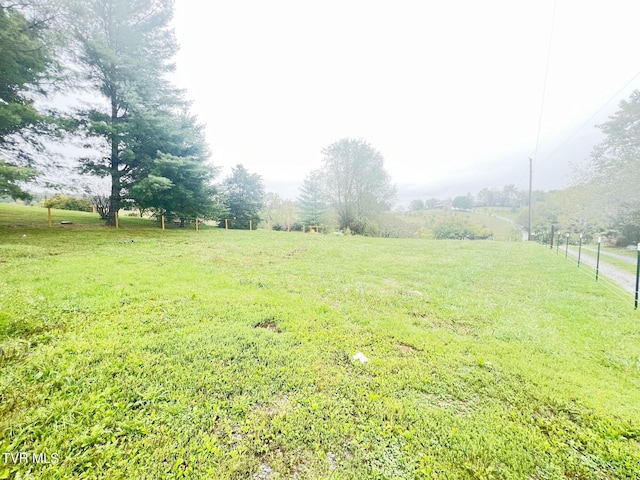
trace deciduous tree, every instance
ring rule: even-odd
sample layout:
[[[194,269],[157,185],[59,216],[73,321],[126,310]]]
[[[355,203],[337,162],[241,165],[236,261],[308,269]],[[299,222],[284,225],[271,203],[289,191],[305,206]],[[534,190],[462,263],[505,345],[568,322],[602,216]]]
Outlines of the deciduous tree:
[[[281,198],[278,194],[270,192],[265,195],[261,214],[261,218],[272,230],[283,230],[300,229],[302,224],[299,223],[299,208],[293,201]]]
[[[415,199],[410,202],[409,209],[411,211],[420,211],[425,210],[425,204],[423,200],[421,199]]]
[[[474,204],[473,199],[470,194],[466,196],[458,196],[454,198],[451,205],[455,208],[466,210],[471,210]]]
[[[592,153],[590,162],[581,179],[592,188],[592,196],[597,197],[599,206],[597,214],[603,211],[610,212],[611,225],[621,233],[620,242],[633,243],[640,241],[640,169],[637,162],[640,157],[640,91],[635,90],[628,99],[621,102],[618,111],[599,127],[605,135],[604,141],[597,146]]]
[[[324,156],[323,163],[323,173],[328,198],[337,215],[340,228],[344,229],[348,228],[355,233],[363,233],[367,223],[380,212],[389,209],[395,197],[395,188],[391,183],[391,179],[384,167],[384,159],[382,155],[364,140],[345,138],[326,147],[322,152]]]

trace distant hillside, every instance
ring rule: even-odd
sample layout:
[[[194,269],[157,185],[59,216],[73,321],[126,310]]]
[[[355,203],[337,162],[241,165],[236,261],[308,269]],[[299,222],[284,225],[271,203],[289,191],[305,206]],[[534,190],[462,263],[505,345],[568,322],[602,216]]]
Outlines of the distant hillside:
[[[466,211],[447,209],[436,209],[431,210],[400,212],[389,212],[380,219],[381,236],[435,238],[434,232],[438,226],[444,222],[451,221],[467,224],[475,230],[485,232],[490,231],[489,238],[498,241],[520,241],[522,237],[521,231],[509,221],[516,216],[505,213],[511,210],[504,208],[505,212],[473,211]]]

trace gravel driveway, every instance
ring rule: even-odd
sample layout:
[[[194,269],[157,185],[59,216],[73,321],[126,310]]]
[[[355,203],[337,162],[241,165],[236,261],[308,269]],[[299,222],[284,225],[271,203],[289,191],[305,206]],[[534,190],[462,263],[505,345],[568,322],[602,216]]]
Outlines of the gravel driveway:
[[[613,265],[606,263],[606,255],[601,252],[599,267],[600,276],[601,274],[618,284],[625,290],[632,293],[635,293],[636,276]],[[583,247],[580,259],[582,264],[590,265],[595,271],[596,265],[596,255],[586,254]],[[569,255],[578,258],[578,251],[570,247],[568,251]],[[629,257],[625,257],[613,254],[611,254],[612,256],[621,257],[626,260],[629,260]]]

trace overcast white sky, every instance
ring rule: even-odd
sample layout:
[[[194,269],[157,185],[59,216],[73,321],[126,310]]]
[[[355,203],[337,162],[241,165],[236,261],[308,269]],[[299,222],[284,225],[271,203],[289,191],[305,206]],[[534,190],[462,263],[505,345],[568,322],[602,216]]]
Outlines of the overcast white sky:
[[[205,125],[214,164],[224,167],[223,177],[238,163],[263,176],[267,189],[293,199],[306,173],[322,164],[321,149],[344,137],[363,138],[384,155],[387,169],[398,187],[400,200],[461,194],[510,183],[526,189],[529,157],[535,157],[534,187],[548,189],[566,186],[569,162],[583,161],[598,138],[594,124],[601,123],[634,88],[640,88],[640,76],[624,88],[640,71],[640,59],[638,55],[640,4],[637,0],[471,0],[423,1],[329,0],[213,1],[175,0],[175,30],[181,49],[177,57],[177,80],[193,102],[192,110]],[[536,146],[548,57],[549,65],[538,152]]]

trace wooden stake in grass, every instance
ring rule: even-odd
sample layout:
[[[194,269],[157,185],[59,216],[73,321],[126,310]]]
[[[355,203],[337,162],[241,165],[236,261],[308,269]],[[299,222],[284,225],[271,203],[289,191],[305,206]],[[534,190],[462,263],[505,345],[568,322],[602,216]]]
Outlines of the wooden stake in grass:
[[[115,225],[116,229],[119,229],[119,215],[117,211],[115,213]]]
[[[51,208],[48,208],[48,224],[49,228],[52,228],[52,223]]]
[[[196,231],[199,231],[199,221],[197,217],[196,216],[195,223],[195,227]]]
[[[249,228],[251,232],[252,229],[252,220],[249,220]]]
[[[161,217],[161,223],[162,229],[164,232],[165,228],[165,217],[163,214]]]
[[[225,230],[228,230],[228,219],[225,219]]]

